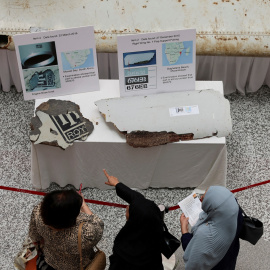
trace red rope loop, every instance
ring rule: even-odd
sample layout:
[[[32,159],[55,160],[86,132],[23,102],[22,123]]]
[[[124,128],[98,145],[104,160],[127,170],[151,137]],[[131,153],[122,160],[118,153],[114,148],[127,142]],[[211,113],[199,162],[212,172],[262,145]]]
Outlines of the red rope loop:
[[[46,194],[45,192],[41,192],[32,190],[20,189],[11,187],[1,186],[0,185],[0,189],[5,190],[17,192],[26,193],[30,194],[35,195],[45,196]],[[126,208],[127,205],[120,204],[108,202],[100,201],[95,200],[85,199],[86,202],[94,204],[103,205],[121,208]],[[255,184],[240,188],[232,190],[230,191],[233,193],[235,193],[252,188],[270,183],[270,179],[266,181],[260,182]],[[169,211],[175,210],[179,208],[181,208],[177,205],[168,208]]]

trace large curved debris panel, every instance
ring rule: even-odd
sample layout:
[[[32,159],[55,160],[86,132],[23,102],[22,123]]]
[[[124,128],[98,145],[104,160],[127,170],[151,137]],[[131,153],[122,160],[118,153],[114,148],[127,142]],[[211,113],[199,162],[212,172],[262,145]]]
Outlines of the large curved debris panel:
[[[193,139],[203,138],[215,135],[219,137],[223,137],[229,135],[232,131],[232,126],[230,114],[230,106],[229,101],[224,98],[219,92],[209,89],[210,90],[192,91],[159,94],[146,96],[140,96],[117,98],[100,100],[95,102],[98,107],[100,112],[105,116],[106,122],[112,122],[120,131],[129,133],[141,131],[154,132],[171,132],[179,135],[184,134],[193,134]]]

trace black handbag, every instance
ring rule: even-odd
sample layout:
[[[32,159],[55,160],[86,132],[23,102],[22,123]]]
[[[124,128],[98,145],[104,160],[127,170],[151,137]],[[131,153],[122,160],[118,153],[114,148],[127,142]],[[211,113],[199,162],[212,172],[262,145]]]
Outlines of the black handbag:
[[[181,243],[179,239],[178,239],[170,233],[169,232],[165,223],[163,223],[163,235],[161,253],[168,259],[169,259],[179,247]]]
[[[259,220],[255,218],[247,216],[246,214],[240,206],[240,210],[242,211],[243,219],[243,223],[241,231],[239,235],[240,238],[249,242],[254,245],[256,244],[263,234],[263,223]]]

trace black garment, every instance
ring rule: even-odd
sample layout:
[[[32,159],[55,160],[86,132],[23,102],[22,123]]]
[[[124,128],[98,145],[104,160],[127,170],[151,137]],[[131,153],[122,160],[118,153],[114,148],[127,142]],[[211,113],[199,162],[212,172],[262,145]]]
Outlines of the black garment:
[[[109,270],[154,270],[158,269],[159,270],[163,269],[163,267],[162,262],[153,260],[148,263],[143,264],[145,265],[140,265],[140,266],[127,262],[122,258],[117,255],[115,253],[109,257],[110,263],[110,265]]]
[[[182,234],[181,238],[181,242],[183,250],[185,251],[189,243],[193,236],[193,234],[189,233],[184,233],[186,234]]]
[[[243,223],[243,219],[242,212],[239,207],[237,225],[237,229],[235,237],[230,247],[227,252],[223,258],[212,270],[234,270],[236,265],[237,258],[239,251],[240,248],[239,235],[242,228]],[[192,239],[193,235],[190,233],[186,233],[182,235],[181,240],[184,252],[190,240]]]
[[[116,185],[117,195],[130,204],[129,211],[129,219],[115,238],[113,250],[113,254],[110,258],[110,265],[109,270],[147,270],[152,269],[159,270],[163,269],[161,253],[161,243],[163,231],[163,223],[160,211],[158,207],[154,202],[147,199],[140,193],[132,190],[122,183]]]
[[[38,258],[36,264],[37,270],[56,270],[49,265],[47,263],[45,260],[44,255],[45,254],[41,253]]]

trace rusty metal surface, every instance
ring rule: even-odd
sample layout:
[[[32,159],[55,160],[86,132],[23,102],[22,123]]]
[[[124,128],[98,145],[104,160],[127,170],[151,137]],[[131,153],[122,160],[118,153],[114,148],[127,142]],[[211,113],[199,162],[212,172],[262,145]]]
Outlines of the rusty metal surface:
[[[0,34],[12,36],[17,33],[28,33],[30,27],[40,27],[50,30],[90,25],[94,25],[96,36],[97,52],[117,52],[116,38],[117,34],[128,34],[152,32],[190,28],[197,28],[197,54],[208,55],[225,55],[270,56],[270,32],[269,28],[270,18],[270,0],[264,0],[159,0],[84,0],[71,1],[65,0],[54,1],[50,0],[0,0]]]
[[[142,131],[138,131],[136,132],[132,132],[125,135],[126,137],[126,141],[129,145],[134,147],[135,148],[140,147],[144,148],[154,146],[163,145],[169,143],[187,140],[192,140],[194,135],[194,134],[191,133],[187,134],[176,134],[173,132],[164,132],[166,131],[160,132],[152,132]]]

